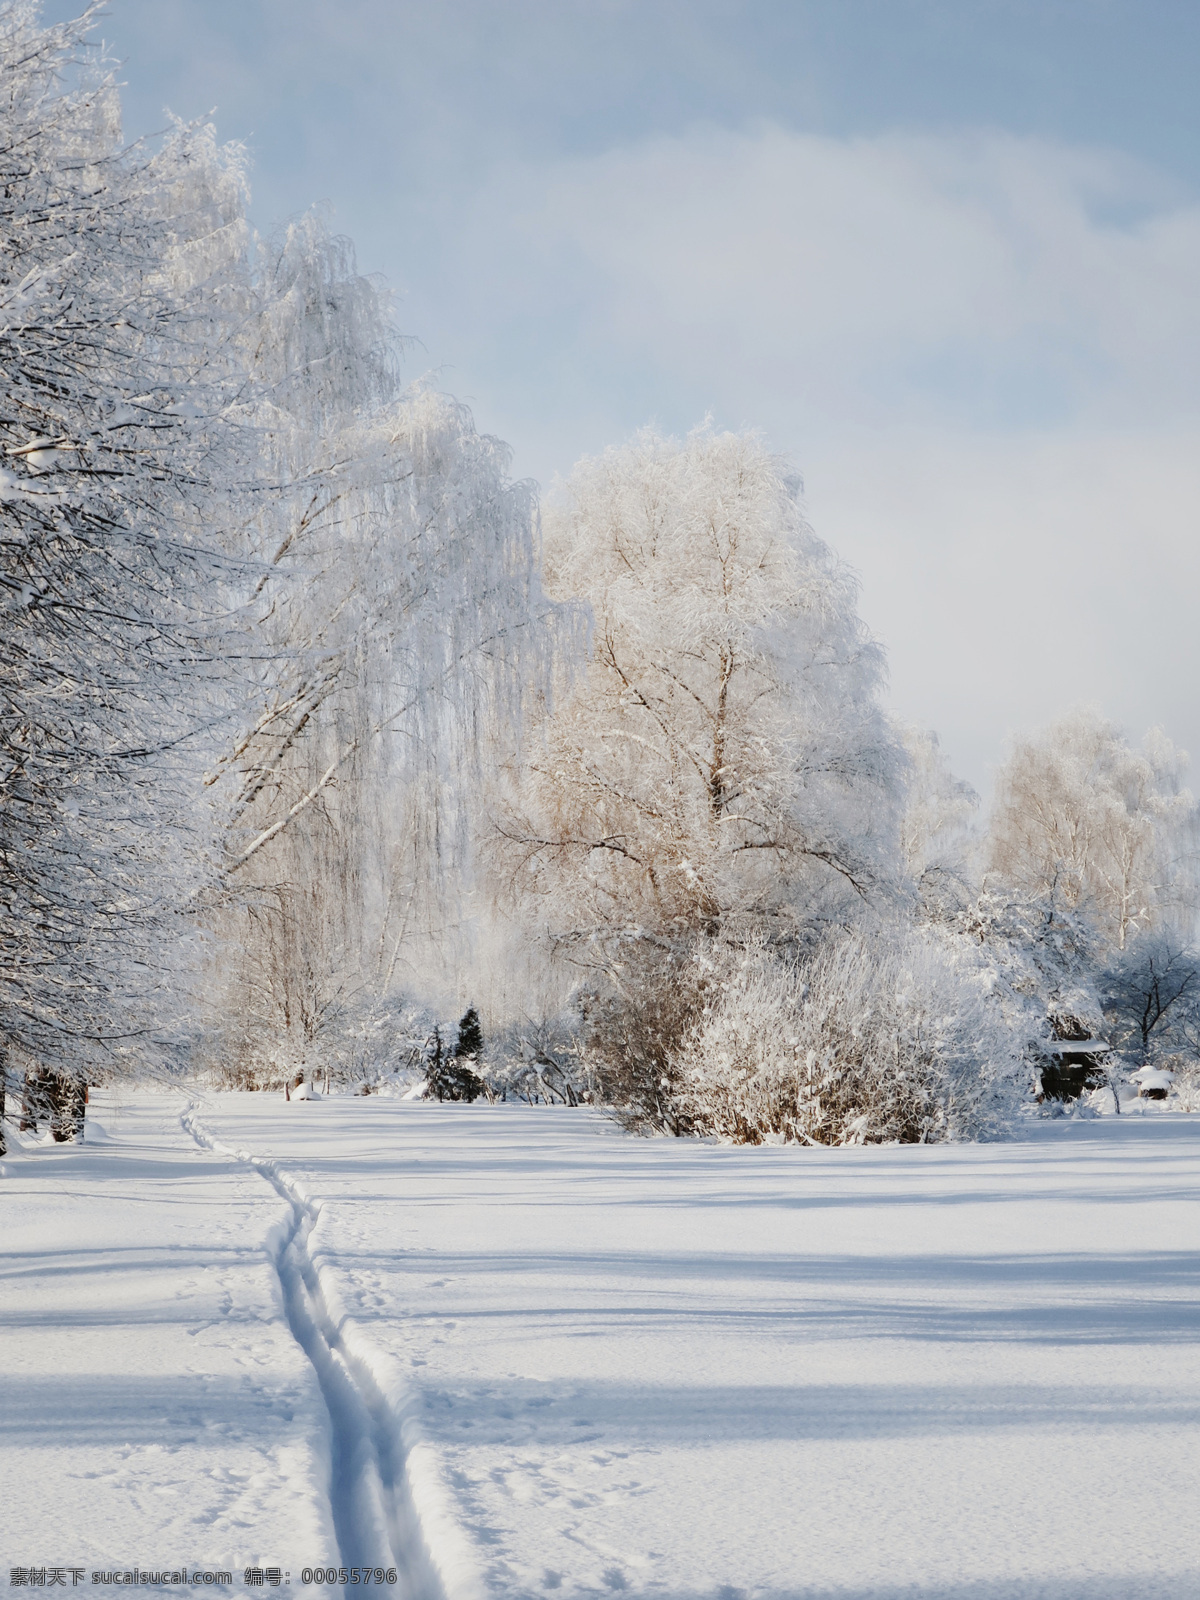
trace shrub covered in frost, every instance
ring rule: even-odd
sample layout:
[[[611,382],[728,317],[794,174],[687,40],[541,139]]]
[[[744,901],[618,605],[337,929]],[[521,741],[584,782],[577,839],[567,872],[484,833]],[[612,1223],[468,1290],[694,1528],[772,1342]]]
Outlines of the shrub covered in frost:
[[[703,1013],[672,1055],[677,1118],[692,1129],[754,1144],[773,1137],[823,1144],[942,1141],[996,1136],[1007,1126],[1027,1085],[1020,1048],[992,994],[989,969],[966,945],[925,929],[853,931],[829,940],[805,968],[786,964],[759,946],[735,960],[712,988]]]
[[[713,941],[701,938],[676,945],[651,939],[630,939],[614,962],[606,985],[583,997],[586,1057],[600,1097],[625,1127],[635,1131],[686,1134],[692,1131],[690,1105],[684,1090],[682,1044],[690,1036],[717,975],[712,952],[719,950]]]

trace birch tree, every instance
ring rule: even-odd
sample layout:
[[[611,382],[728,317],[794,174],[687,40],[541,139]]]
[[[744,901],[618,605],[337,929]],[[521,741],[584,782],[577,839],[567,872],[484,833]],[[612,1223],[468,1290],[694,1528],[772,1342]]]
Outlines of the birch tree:
[[[551,593],[587,600],[595,618],[588,669],[551,704],[521,766],[514,766],[492,835],[493,879],[503,902],[557,954],[582,967],[586,1044],[601,1093],[651,1126],[686,1132],[678,1111],[678,1048],[705,1004],[705,975],[724,946],[756,937],[793,954],[813,948],[827,928],[856,918],[866,904],[890,899],[898,884],[902,752],[877,700],[884,660],[855,612],[856,584],[804,522],[795,479],[756,437],[699,430],[682,443],[649,432],[578,467],[545,523],[545,565]]]
[[[261,249],[254,345],[255,374],[263,397],[257,421],[268,486],[248,530],[255,576],[250,604],[258,665],[241,732],[208,775],[227,815],[226,904],[219,950],[225,1053],[291,1072],[315,1048],[332,1051],[366,1006],[377,1014],[416,950],[448,960],[446,926],[462,915],[453,890],[466,867],[470,788],[477,788],[491,750],[515,748],[526,690],[565,638],[560,609],[543,599],[537,575],[533,487],[509,481],[507,447],[477,431],[467,409],[425,384],[403,388],[388,296],[379,284],[358,274],[351,249],[312,215]]]
[[[740,925],[771,926],[779,938],[805,937],[843,908],[891,885],[895,874],[902,754],[878,703],[883,657],[856,614],[856,582],[806,525],[793,476],[755,437],[699,430],[682,443],[649,433],[576,468],[561,503],[546,515],[545,564],[552,594],[585,598],[595,615],[587,674],[551,710],[523,768],[512,771],[511,802],[496,823],[496,860],[511,897],[528,899],[555,939],[597,952],[632,934],[667,939],[716,935]]]
[[[925,896],[939,894],[942,880],[949,879],[961,882],[968,876],[969,830],[979,807],[979,797],[968,783],[955,777],[935,733],[915,726],[903,729],[904,747],[908,760],[905,778],[905,800],[901,831],[903,859],[907,873]]]
[[[1183,782],[1186,760],[1159,729],[1148,734],[1140,751],[1130,747],[1118,727],[1085,710],[1063,719],[1039,735],[1018,741],[997,778],[997,796],[988,830],[987,863],[996,880],[1091,921],[1102,943],[1120,952],[1139,931],[1181,921],[1190,926],[1197,905],[1198,815],[1196,804]]]

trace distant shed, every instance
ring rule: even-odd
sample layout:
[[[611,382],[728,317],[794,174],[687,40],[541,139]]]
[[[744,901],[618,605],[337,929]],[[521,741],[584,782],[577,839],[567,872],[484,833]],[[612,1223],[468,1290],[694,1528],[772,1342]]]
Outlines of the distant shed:
[[[1112,1053],[1112,1047],[1104,1040],[1089,1037],[1080,1039],[1058,1039],[1042,1043],[1043,1061],[1040,1070],[1040,1098],[1059,1101],[1072,1101],[1078,1099],[1084,1091],[1100,1087],[1107,1081],[1107,1059]]]

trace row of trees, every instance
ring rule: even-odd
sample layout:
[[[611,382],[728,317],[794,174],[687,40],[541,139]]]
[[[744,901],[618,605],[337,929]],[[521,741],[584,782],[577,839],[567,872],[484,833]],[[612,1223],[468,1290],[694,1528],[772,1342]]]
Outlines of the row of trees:
[[[0,1],[0,954],[0,1029],[6,1073],[30,1084],[29,1105],[74,1106],[88,1077],[145,1066],[202,1068],[249,1086],[386,1061],[429,1036],[436,1092],[473,1098],[487,1078],[481,1047],[448,1056],[423,1007],[485,995],[492,1090],[604,1099],[635,1127],[815,1141],[976,1137],[1004,1127],[1054,1041],[1107,1030],[1135,1055],[1190,1048],[1196,970],[1188,943],[1196,897],[1196,815],[1178,754],[1157,735],[1138,753],[1096,716],[1079,716],[1013,751],[988,829],[974,832],[975,797],[950,774],[933,737],[898,728],[881,706],[884,658],[857,615],[855,581],[804,522],[796,479],[755,437],[700,430],[682,442],[648,433],[581,466],[542,517],[532,487],[510,481],[506,447],[476,431],[467,410],[427,385],[404,386],[388,296],[312,215],[265,241],[247,225],[242,157],[205,126],[174,126],[152,148],[121,145],[117,91],[86,43],[91,19],[43,28],[34,0]]]
[[[228,679],[219,639],[238,565],[227,505],[248,413],[242,373],[232,351],[238,316],[226,292],[231,264],[244,265],[246,240],[239,213],[240,177],[235,160],[218,152],[207,130],[175,128],[153,154],[119,148],[119,110],[110,81],[77,65],[81,27],[39,28],[31,5],[0,10],[0,587],[4,608],[0,655],[0,1027],[9,1064],[77,1072],[98,1053],[147,1032],[172,977],[173,939],[162,926],[201,887],[208,838],[195,802],[198,772],[191,754]]]
[[[76,22],[44,28],[33,0],[0,3],[0,646],[0,1027],[6,1078],[49,1072],[74,1081],[152,1061],[167,1066],[218,1060],[229,1073],[289,1072],[324,1038],[331,1047],[387,1018],[413,950],[437,945],[459,913],[451,892],[469,828],[462,796],[486,771],[498,728],[510,733],[580,622],[541,594],[532,489],[509,481],[507,448],[478,434],[466,409],[422,384],[404,387],[387,291],[356,273],[352,250],[311,216],[264,241],[246,223],[242,155],[204,126],[175,125],[152,147],[121,145],[118,95],[105,64],[87,45],[95,8]]]

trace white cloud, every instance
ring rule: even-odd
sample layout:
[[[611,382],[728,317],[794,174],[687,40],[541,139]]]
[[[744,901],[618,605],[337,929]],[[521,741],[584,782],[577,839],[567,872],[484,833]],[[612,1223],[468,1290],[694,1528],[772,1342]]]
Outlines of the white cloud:
[[[1005,435],[944,433],[925,427],[907,434],[851,436],[819,452],[809,479],[811,513],[820,531],[855,564],[863,577],[863,615],[888,645],[894,700],[906,717],[937,726],[952,757],[977,786],[985,787],[1007,734],[1044,723],[1076,703],[1095,702],[1137,736],[1156,723],[1200,757],[1200,632],[1195,623],[1200,584],[1200,426],[1153,432],[1079,430]]]
[[[862,571],[865,613],[891,651],[895,699],[906,715],[933,723],[974,781],[983,782],[1008,730],[1043,721],[1077,700],[1096,700],[1140,731],[1157,720],[1200,754],[1200,714],[1190,702],[1200,663],[1191,610],[1197,592],[1200,488],[1200,206],[1155,173],[1115,154],[990,134],[833,140],[764,127],[754,132],[703,131],[582,160],[508,167],[479,194],[448,289],[491,367],[480,394],[482,416],[517,443],[519,468],[543,475],[651,418],[684,428],[711,408],[721,423],[760,425],[806,472],[817,528]]]
[[[570,312],[571,288],[586,287],[575,329],[578,339],[654,362],[677,381],[714,382],[760,405],[786,397],[803,414],[836,408],[886,418],[898,404],[953,411],[1044,410],[1051,389],[1054,409],[1143,414],[1197,396],[1200,310],[1193,287],[1200,258],[1200,206],[1173,194],[1158,176],[1121,157],[994,135],[949,139],[889,137],[841,141],[764,128],[757,133],[708,132],[569,163],[507,169],[479,221],[517,271],[499,279],[514,301]],[[583,283],[554,282],[565,269]]]

